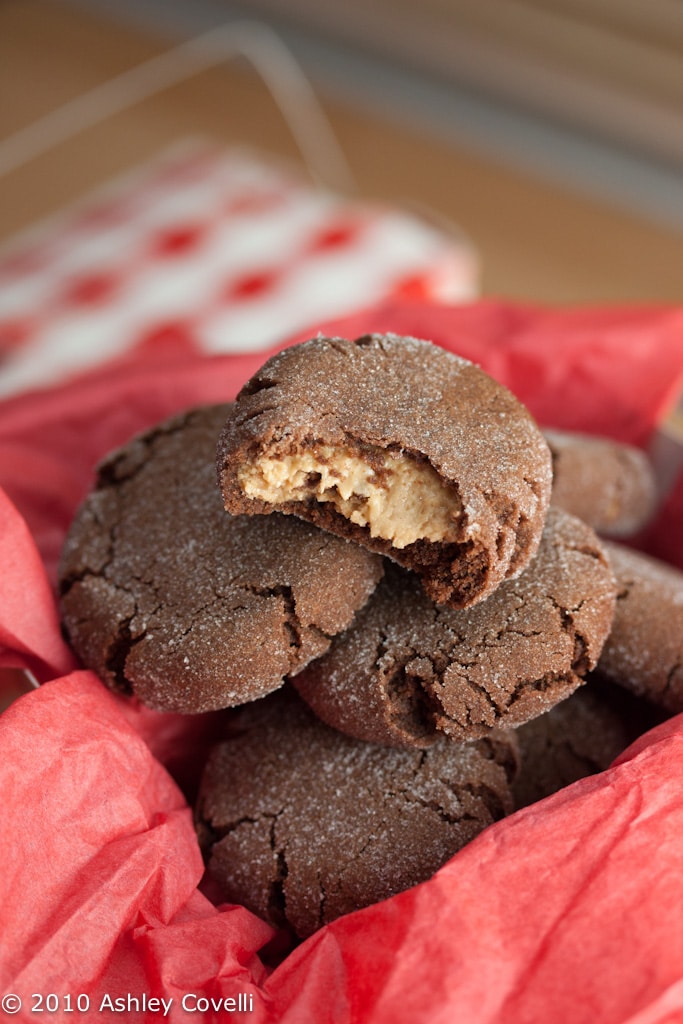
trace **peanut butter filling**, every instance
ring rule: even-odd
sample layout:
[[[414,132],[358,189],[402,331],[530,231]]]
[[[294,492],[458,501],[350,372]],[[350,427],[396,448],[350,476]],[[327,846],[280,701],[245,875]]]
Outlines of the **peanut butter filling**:
[[[434,469],[405,455],[392,455],[378,448],[374,450],[372,464],[349,449],[318,445],[292,454],[276,457],[263,456],[240,467],[236,477],[245,495],[272,504],[309,501],[331,502],[339,513],[356,525],[368,528],[372,537],[386,539],[399,549],[419,540],[438,542],[453,540],[463,507],[456,495],[445,486]]]

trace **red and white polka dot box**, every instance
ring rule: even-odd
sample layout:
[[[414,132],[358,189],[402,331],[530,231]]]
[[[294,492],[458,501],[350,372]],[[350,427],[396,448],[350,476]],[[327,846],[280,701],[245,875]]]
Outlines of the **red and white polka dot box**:
[[[29,388],[45,386],[139,349],[181,347],[208,353],[243,352],[266,349],[312,322],[402,296],[454,303],[475,296],[478,266],[471,246],[400,210],[352,201],[305,184],[290,171],[246,151],[198,142],[181,145],[17,238],[0,250],[0,398]]]

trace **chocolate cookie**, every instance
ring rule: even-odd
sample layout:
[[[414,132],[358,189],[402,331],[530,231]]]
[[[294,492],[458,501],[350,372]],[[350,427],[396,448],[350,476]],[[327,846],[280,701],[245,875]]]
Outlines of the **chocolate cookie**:
[[[512,808],[509,780],[516,767],[514,740],[501,733],[473,744],[457,745],[441,739],[428,751],[394,750],[354,740],[322,724],[295,695],[282,691],[239,712],[244,732],[217,747],[209,757],[201,787],[197,811],[199,838],[208,853],[208,868],[230,902],[239,902],[278,927],[286,927],[302,938],[337,917],[383,899],[426,879],[472,838]]]
[[[309,665],[292,683],[323,721],[349,734],[372,742],[427,747],[441,731],[459,741],[480,737],[498,725],[516,726],[542,713],[573,692],[597,660],[611,624],[615,600],[615,586],[606,556],[591,528],[559,509],[551,509],[538,553],[521,577],[504,582],[487,600],[469,609],[455,610],[432,604],[411,572],[388,564],[384,579],[350,629],[336,638],[327,654]]]
[[[603,535],[617,537],[633,534],[645,525],[654,512],[656,501],[656,484],[653,467],[644,452],[637,448],[606,439],[582,434],[543,430],[553,459],[553,486],[551,502],[582,519]]]
[[[531,416],[513,395],[474,365],[427,342],[393,335],[369,335],[353,341],[320,337],[281,352],[267,362],[242,390],[222,435],[218,453],[218,471],[226,509],[233,513],[292,513],[383,554],[418,573],[433,600],[459,608],[470,605],[492,593],[502,580],[519,574],[537,549],[550,496],[551,464],[549,450]]]
[[[668,565],[643,554],[609,541],[606,548],[617,582],[617,602],[613,625],[599,661],[598,669],[605,677],[639,695],[647,698],[673,714],[683,711],[683,573]]]
[[[263,696],[328,647],[331,636],[348,625],[356,609],[364,603],[382,574],[380,558],[292,517],[255,518],[226,516],[215,481],[215,446],[228,406],[200,408],[161,424],[110,456],[100,467],[96,488],[84,502],[69,532],[60,564],[61,609],[66,634],[82,660],[113,688],[134,694],[149,706],[162,710],[198,712],[232,706]]]
[[[521,726],[515,731],[519,746],[520,770],[512,785],[516,808],[524,807],[556,792],[580,779],[605,770],[635,739],[658,723],[658,719],[648,704],[617,688],[590,678],[580,689],[546,713]]]

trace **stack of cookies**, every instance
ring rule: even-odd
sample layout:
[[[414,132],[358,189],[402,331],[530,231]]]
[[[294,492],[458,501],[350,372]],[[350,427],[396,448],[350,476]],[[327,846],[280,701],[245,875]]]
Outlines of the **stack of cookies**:
[[[335,918],[423,881],[488,824],[590,772],[601,770],[654,719],[641,700],[647,695],[669,714],[683,709],[683,576],[607,540],[636,531],[652,513],[655,493],[651,470],[641,452],[607,441],[542,431],[514,396],[477,367],[427,342],[391,335],[372,335],[353,340],[317,338],[277,354],[245,385],[234,403],[193,409],[150,430],[107,458],[68,535],[59,571],[64,630],[77,653],[109,686],[160,710],[196,713],[237,706],[224,742],[208,755],[197,808],[197,825],[209,868],[226,896],[302,938]]]

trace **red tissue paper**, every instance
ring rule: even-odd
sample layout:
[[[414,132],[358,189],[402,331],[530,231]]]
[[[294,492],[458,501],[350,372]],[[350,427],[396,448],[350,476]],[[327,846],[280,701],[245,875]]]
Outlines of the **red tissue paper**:
[[[640,739],[607,771],[577,784],[488,828],[426,883],[322,928],[277,965],[261,955],[273,931],[243,908],[213,904],[200,887],[203,870],[188,803],[205,750],[222,725],[222,716],[168,716],[146,710],[106,690],[92,673],[79,669],[61,637],[53,594],[56,559],[71,517],[90,484],[96,460],[133,433],[189,405],[229,399],[266,356],[204,357],[180,353],[161,360],[142,354],[48,391],[19,396],[0,406],[0,551],[4,562],[0,598],[0,665],[29,668],[43,685],[13,703],[0,717],[0,782],[3,799],[0,888],[0,1011],[16,1020],[242,1021],[291,1024],[518,1024],[551,1020],[576,1024],[663,1024],[683,1018],[683,721],[675,717]],[[493,302],[453,308],[406,302],[389,304],[309,331],[355,336],[375,329],[425,337],[477,362],[522,397],[543,425],[595,431],[646,446],[683,379],[683,310],[549,310]],[[646,543],[683,567],[680,531],[683,491],[680,481]]]

